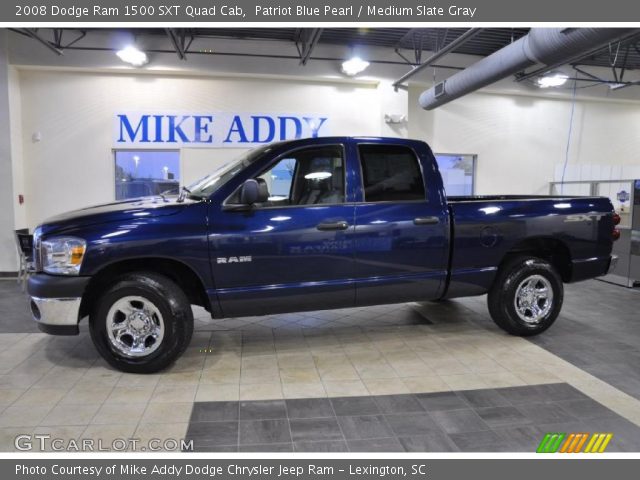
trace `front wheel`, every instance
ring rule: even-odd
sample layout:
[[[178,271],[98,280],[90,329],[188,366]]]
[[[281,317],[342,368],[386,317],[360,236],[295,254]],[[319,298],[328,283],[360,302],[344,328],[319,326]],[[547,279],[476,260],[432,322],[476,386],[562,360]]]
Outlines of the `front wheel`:
[[[530,336],[541,333],[546,330],[554,323],[560,312],[563,301],[563,284],[560,277],[552,265],[546,261],[537,257],[519,256],[509,261],[500,269],[488,296],[488,305],[491,316],[496,324],[511,335]]]
[[[190,304],[184,292],[172,281],[164,276],[153,273],[132,273],[119,278],[98,300],[90,316],[90,332],[94,345],[103,358],[112,366],[122,371],[132,373],[152,373],[166,368],[182,354],[190,342],[193,331],[193,317]]]

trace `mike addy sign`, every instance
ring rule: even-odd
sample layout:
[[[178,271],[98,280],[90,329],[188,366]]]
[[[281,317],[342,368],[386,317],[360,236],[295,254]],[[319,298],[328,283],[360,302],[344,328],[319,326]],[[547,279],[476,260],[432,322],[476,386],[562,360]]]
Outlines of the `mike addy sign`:
[[[221,147],[225,148],[238,147],[244,148],[282,140],[323,136],[328,136],[328,117],[320,115],[294,114],[213,113],[175,113],[125,112],[115,114],[114,121],[113,142],[116,147],[130,146],[138,148],[181,147]]]

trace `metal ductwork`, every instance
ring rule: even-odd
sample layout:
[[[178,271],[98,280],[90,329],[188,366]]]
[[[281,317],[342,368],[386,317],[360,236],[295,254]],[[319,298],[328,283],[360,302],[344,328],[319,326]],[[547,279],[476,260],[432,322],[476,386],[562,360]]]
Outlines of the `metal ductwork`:
[[[523,70],[535,64],[541,64],[553,68],[576,60],[587,55],[593,51],[638,32],[638,29],[622,28],[533,28],[526,36],[507,46],[425,91],[420,95],[419,102],[422,108],[430,110],[470,93]]]

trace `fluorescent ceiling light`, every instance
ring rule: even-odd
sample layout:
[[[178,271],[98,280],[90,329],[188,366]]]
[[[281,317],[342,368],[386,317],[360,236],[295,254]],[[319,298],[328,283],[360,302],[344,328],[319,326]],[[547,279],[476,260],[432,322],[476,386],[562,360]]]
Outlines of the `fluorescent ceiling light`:
[[[303,178],[310,180],[321,180],[326,179],[332,176],[333,175],[329,172],[313,172],[308,174]]]
[[[123,62],[128,63],[134,66],[139,67],[144,65],[148,62],[148,58],[145,52],[142,51],[135,47],[130,45],[116,52],[116,54]]]
[[[358,57],[354,57],[342,63],[342,72],[346,75],[350,76],[354,76],[358,74],[365,70],[370,64],[369,62],[365,61]]]
[[[537,79],[537,83],[540,88],[559,87],[566,83],[569,77],[562,73],[551,73]]]

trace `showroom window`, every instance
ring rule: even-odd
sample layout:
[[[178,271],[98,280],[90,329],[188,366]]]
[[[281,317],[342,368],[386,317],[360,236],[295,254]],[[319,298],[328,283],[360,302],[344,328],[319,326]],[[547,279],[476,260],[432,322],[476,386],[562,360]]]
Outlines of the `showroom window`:
[[[115,198],[118,200],[163,194],[172,195],[179,193],[179,171],[180,167],[179,150],[151,150],[147,151],[135,150],[115,150]]]
[[[269,206],[281,206],[343,203],[345,197],[343,148],[339,146],[324,146],[298,150],[281,159],[270,169],[258,177],[260,181],[264,181],[267,185],[269,193]]]
[[[475,190],[475,169],[477,156],[470,154],[435,154],[436,160],[443,179],[446,194],[449,196],[469,196],[474,194]]]
[[[365,202],[402,201],[408,201],[425,200],[425,188],[419,164],[413,150],[403,146],[387,145],[360,145],[359,150],[363,176]]]

